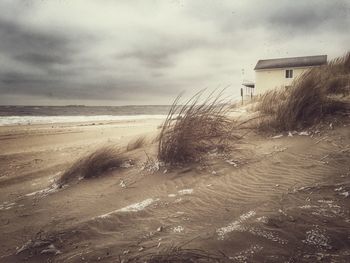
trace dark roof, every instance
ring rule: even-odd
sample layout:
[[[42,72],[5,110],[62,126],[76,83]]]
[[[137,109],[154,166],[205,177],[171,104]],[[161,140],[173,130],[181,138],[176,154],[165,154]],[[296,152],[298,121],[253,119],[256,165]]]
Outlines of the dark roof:
[[[319,55],[317,56],[309,56],[301,57],[283,58],[275,59],[259,60],[257,63],[254,69],[254,70],[265,69],[282,68],[295,67],[299,67],[316,66],[323,65],[327,63],[327,55]]]

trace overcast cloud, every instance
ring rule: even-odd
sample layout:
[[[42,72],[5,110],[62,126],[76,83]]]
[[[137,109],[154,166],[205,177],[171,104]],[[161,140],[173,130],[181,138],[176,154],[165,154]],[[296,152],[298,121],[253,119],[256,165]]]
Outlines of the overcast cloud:
[[[228,91],[234,97],[238,96],[242,79],[254,80],[254,67],[258,59],[297,56],[327,54],[329,59],[343,54],[349,50],[350,36],[350,2],[346,0],[296,0],[292,1],[282,0],[244,0],[240,1],[224,0],[152,0],[148,1],[134,0],[1,0],[0,8],[0,104],[49,105],[83,104],[90,105],[161,104],[169,104],[176,95],[184,90],[189,95],[203,88],[211,89],[229,86]]]

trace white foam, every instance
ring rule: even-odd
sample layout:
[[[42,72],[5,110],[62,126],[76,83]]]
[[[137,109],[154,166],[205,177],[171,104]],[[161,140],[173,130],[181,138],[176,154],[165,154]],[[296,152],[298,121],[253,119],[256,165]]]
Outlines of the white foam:
[[[110,216],[115,213],[124,212],[136,212],[140,211],[144,209],[153,203],[159,200],[160,199],[155,199],[149,198],[137,203],[135,203],[117,210],[115,210],[113,211],[97,217],[100,218],[105,218]]]
[[[109,121],[121,121],[132,120],[155,119],[165,119],[167,115],[126,115],[122,116],[106,115],[97,115],[93,116],[0,116],[0,126],[15,125],[43,124],[64,123],[86,122]]]

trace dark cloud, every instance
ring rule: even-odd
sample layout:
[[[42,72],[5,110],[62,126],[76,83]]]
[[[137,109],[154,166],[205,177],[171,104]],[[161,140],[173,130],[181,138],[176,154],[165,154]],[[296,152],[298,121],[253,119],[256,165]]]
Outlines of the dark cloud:
[[[141,50],[133,51],[122,54],[117,55],[117,59],[136,59],[136,60],[141,62],[145,67],[160,68],[171,67],[173,64],[171,57],[173,54],[171,50],[159,50],[155,48],[156,49],[150,50]]]
[[[131,77],[123,67],[122,63],[116,65],[117,72],[111,74],[115,69],[104,65],[92,56],[77,61],[75,57],[80,53],[91,51],[82,47],[89,42],[96,43],[96,39],[87,36],[83,32],[78,32],[74,35],[60,31],[34,29],[13,21],[0,20],[0,54],[29,67],[24,70],[5,70],[0,68],[0,90],[1,94],[40,96],[46,98],[92,100],[110,100],[111,98],[126,99],[133,94],[145,92],[143,91],[162,93],[163,89],[139,76],[138,79]],[[141,60],[145,67],[156,67],[163,68],[169,65],[172,46],[162,49],[137,51],[126,53],[118,58],[133,58]]]
[[[32,28],[23,24],[5,20],[0,18],[0,54],[17,65],[17,71],[15,67],[8,69],[7,65],[0,61],[0,90],[1,94],[33,95],[38,96],[62,98],[72,96],[80,96],[85,93],[71,87],[78,85],[71,79],[73,75],[79,73],[74,70],[74,60],[79,51],[78,45],[86,41],[87,37],[80,32],[74,35],[58,30],[41,30]]]
[[[282,4],[278,4],[272,9],[273,11],[268,15],[267,22],[275,28],[284,30],[285,28],[293,30],[294,32],[309,33],[309,34],[319,30],[348,31],[350,23],[350,1],[306,1],[297,4],[292,1],[288,2],[282,2]]]
[[[167,103],[181,91],[194,92],[202,87],[214,88],[233,83],[232,95],[238,95],[242,77],[242,68],[251,72],[249,78],[254,79],[253,67],[258,59],[271,57],[326,54],[343,54],[348,46],[350,37],[347,32],[350,25],[349,10],[350,2],[343,0],[328,1],[324,0],[295,1],[279,0],[263,1],[257,0],[237,1],[225,0],[215,1],[211,0],[185,1],[176,5],[173,1],[155,1],[146,4],[142,1],[104,1],[102,4],[99,0],[51,1],[14,0],[0,3],[0,9],[8,12],[0,12],[0,94],[0,104],[11,103],[6,98],[32,98],[35,105],[35,98],[54,102],[71,100],[88,101],[103,104],[107,101],[115,101],[126,104],[135,102],[148,103],[144,98],[157,98],[158,103]]]
[[[231,4],[224,1],[216,2],[204,0],[205,4],[202,2],[196,2],[190,7],[188,11],[190,15],[195,16],[206,21],[211,21],[216,24],[225,34],[229,34],[233,36],[244,36],[244,39],[254,39],[253,35],[257,29],[262,29],[269,35],[293,34],[293,36],[306,34],[311,35],[316,34],[322,31],[342,32],[343,33],[347,32],[350,25],[350,2],[347,0],[336,0],[332,1],[324,0],[293,1],[289,0],[251,1],[248,0],[239,5]]]
[[[9,73],[0,73],[0,90],[3,96],[8,94],[15,95],[28,95],[41,96],[49,98],[55,96],[56,94],[60,94],[60,88],[62,88],[59,81],[38,76],[34,74],[22,73],[11,72]]]
[[[174,66],[175,57],[180,54],[184,52],[188,52],[195,49],[211,46],[213,44],[206,40],[208,39],[191,36],[184,39],[176,39],[172,36],[155,34],[148,36],[151,38],[158,39],[157,43],[153,45],[141,45],[133,49],[134,50],[124,52],[116,55],[117,60],[120,59],[133,59],[138,61],[146,67],[157,68],[166,68]]]
[[[14,56],[15,59],[20,61],[26,63],[30,64],[34,66],[46,66],[46,67],[50,65],[60,64],[61,65],[68,64],[72,61],[71,57],[59,55],[38,53],[25,53],[18,55]]]
[[[0,81],[3,83],[2,87],[4,87],[3,91],[5,92],[8,91],[14,91],[16,87],[23,86],[31,86],[31,83],[40,83],[43,81],[42,80],[39,76],[30,74],[14,72],[9,72],[11,73],[0,73]],[[14,89],[12,90],[10,86],[14,86]]]
[[[40,97],[63,99],[72,99],[87,100],[92,99],[97,100],[124,99],[130,99],[131,96],[140,96],[146,89],[147,93],[168,94],[170,93],[162,85],[137,79],[119,79],[115,77],[113,78],[99,78],[86,82],[74,81],[71,79],[67,79],[63,80],[59,78],[42,76],[35,74],[28,74],[12,72],[8,73],[0,73],[0,88],[1,94],[41,96]]]
[[[14,22],[0,19],[0,34],[1,38],[0,45],[0,52],[19,60],[32,63],[38,62],[39,65],[43,64],[61,62],[65,59],[68,59],[75,50],[69,45],[70,43],[69,38],[61,33],[52,31],[50,32],[46,32],[35,30],[25,25],[17,24]]]

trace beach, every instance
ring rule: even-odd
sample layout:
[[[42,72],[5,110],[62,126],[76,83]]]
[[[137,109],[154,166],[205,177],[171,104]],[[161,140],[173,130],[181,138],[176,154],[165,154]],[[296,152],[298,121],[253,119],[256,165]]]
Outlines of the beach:
[[[229,156],[211,151],[206,162],[175,169],[168,169],[155,161],[149,166],[150,160],[156,160],[157,143],[156,139],[162,120],[157,118],[132,120],[4,126],[0,127],[0,186],[1,190],[0,199],[0,262],[39,262],[50,260],[61,262],[107,262],[125,260],[148,253],[157,253],[172,245],[186,244],[186,247],[216,252],[221,251],[233,262],[288,262],[294,258],[299,262],[308,262],[320,259],[326,262],[346,262],[350,254],[349,228],[350,224],[350,168],[349,164],[350,146],[349,121],[346,119],[320,130],[314,129],[271,136],[251,132],[237,145]],[[74,161],[101,146],[116,146],[124,150],[133,163],[119,171],[112,171],[98,178],[87,180],[59,189],[54,186],[56,181]],[[126,151],[127,144],[143,135],[146,142],[141,148]]]

